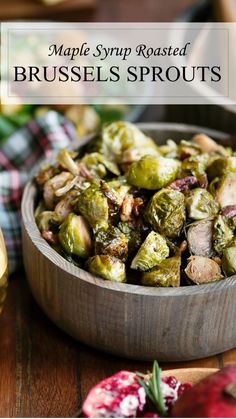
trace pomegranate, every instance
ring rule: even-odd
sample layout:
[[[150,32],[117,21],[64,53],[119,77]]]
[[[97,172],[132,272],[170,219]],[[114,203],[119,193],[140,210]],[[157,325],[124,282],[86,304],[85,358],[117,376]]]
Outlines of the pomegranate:
[[[146,394],[144,389],[138,382],[136,373],[125,371],[121,371],[104,380],[91,389],[83,405],[83,412],[86,417],[121,417],[125,418],[132,417],[137,417],[138,413],[143,412],[146,401]]]
[[[183,392],[187,389],[191,387],[190,383],[182,383],[175,378],[177,377],[172,376],[162,377],[161,387],[163,395],[165,405],[167,412],[168,413],[169,413],[172,407]]]
[[[191,418],[195,417],[210,418],[223,418],[236,417],[236,366],[227,366],[218,372],[213,374],[200,382],[196,385],[182,394],[182,395],[175,404],[171,412],[171,417],[187,417]]]

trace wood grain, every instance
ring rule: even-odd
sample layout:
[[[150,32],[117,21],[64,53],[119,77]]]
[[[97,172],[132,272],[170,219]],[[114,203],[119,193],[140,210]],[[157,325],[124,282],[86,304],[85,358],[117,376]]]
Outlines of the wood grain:
[[[24,262],[29,282],[33,295],[46,314],[60,327],[79,340],[96,348],[121,356],[143,360],[178,361],[197,359],[218,353],[236,346],[236,335],[228,325],[233,324],[236,313],[235,299],[236,287],[235,276],[215,283],[198,286],[174,288],[152,288],[106,281],[97,278],[68,262],[53,250],[41,236],[35,222],[33,213],[37,192],[33,183],[29,183],[25,190],[22,202],[23,238],[23,248]],[[202,128],[181,125],[155,124],[148,124],[141,127],[153,138],[157,138],[160,143],[167,138],[179,139],[183,137],[187,140],[194,133],[204,131]],[[205,130],[207,134],[214,138],[222,139],[225,134]]]
[[[3,313],[0,317],[0,364],[1,368],[0,381],[0,417],[66,417],[73,416],[79,409],[90,388],[100,380],[122,369],[144,371],[151,370],[152,362],[139,362],[112,356],[93,349],[77,342],[61,331],[51,322],[46,317],[38,307],[30,293],[24,277],[24,272],[19,272],[10,282],[7,298]],[[229,363],[236,363],[236,348],[221,355],[224,364],[220,365],[219,357],[212,357],[196,361],[176,363],[161,364],[163,369],[184,368],[218,368]],[[20,340],[24,343],[19,348]],[[19,400],[21,400],[21,406],[19,410]],[[21,372],[21,379],[17,373]],[[18,365],[16,370],[16,358]],[[27,366],[28,372],[24,371]]]

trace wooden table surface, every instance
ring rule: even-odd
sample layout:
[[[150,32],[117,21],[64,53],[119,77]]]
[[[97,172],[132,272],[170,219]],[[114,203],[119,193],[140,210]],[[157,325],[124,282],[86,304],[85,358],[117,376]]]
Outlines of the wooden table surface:
[[[89,389],[100,380],[122,369],[146,371],[152,363],[131,361],[114,357],[89,348],[73,340],[51,323],[37,306],[30,293],[25,279],[25,275],[22,270],[11,278],[6,303],[0,319],[0,417],[72,417],[80,408],[83,400]],[[194,2],[190,0],[167,0],[163,1],[155,0],[145,0],[145,7],[143,0],[98,0],[98,8],[92,12],[81,12],[77,15],[69,16],[71,20],[114,21],[167,21],[172,19],[187,6]],[[192,362],[166,364],[161,366],[165,369],[187,367],[205,367],[218,368],[230,363],[236,362],[236,349],[216,356]]]
[[[100,380],[122,369],[145,371],[151,368],[151,363],[134,361],[119,358],[102,353],[73,340],[51,323],[38,307],[30,293],[27,283],[24,277],[24,272],[20,272],[11,278],[7,300],[0,321],[0,417],[72,417],[80,409],[82,401],[91,387]],[[198,367],[219,368],[226,364],[236,362],[236,349],[205,359],[183,363],[161,364],[163,369],[187,367]]]

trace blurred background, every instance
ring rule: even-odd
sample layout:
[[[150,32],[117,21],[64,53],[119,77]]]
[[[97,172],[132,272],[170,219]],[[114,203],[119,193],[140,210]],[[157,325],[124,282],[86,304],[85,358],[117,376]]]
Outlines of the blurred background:
[[[198,22],[213,21],[232,22],[236,20],[236,0],[145,0],[88,0],[12,0],[8,2],[0,0],[0,20],[41,20],[91,22],[115,21],[138,22],[156,22],[177,20]],[[101,123],[117,119],[125,119],[133,122],[138,121],[163,121],[189,123],[209,127],[233,134],[236,133],[236,106],[201,105],[141,106],[120,106],[98,106],[94,107],[76,106],[55,107],[58,111],[62,113],[75,124],[79,137],[90,133],[98,128]],[[0,117],[0,141],[8,137],[17,128],[33,117],[42,115],[49,110],[45,107],[37,107],[28,105],[12,107],[2,105]]]

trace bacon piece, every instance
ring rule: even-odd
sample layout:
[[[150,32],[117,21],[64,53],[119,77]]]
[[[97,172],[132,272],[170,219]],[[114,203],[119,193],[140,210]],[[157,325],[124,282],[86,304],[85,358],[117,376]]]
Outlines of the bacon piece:
[[[194,176],[188,176],[181,179],[178,179],[168,185],[168,188],[182,192],[186,192],[194,185],[198,182],[197,178]]]
[[[229,205],[222,208],[222,215],[223,215],[230,219],[236,217],[236,205]]]
[[[42,236],[48,243],[53,244],[57,244],[58,242],[58,238],[57,234],[56,234],[49,230],[45,230],[41,232]]]
[[[131,217],[133,209],[134,201],[133,195],[129,194],[124,198],[121,208],[121,212],[120,215],[121,219],[123,222],[130,221],[132,217]]]

